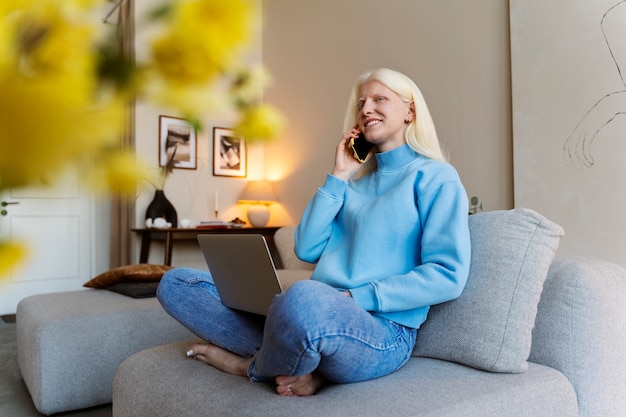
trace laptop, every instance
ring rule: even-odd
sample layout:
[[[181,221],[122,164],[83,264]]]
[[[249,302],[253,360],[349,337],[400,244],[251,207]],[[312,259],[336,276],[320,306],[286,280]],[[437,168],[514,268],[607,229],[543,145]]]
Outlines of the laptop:
[[[222,302],[226,307],[262,315],[266,315],[275,295],[281,293],[282,289],[267,242],[264,236],[256,234],[199,234],[197,238],[205,260],[213,279]]]

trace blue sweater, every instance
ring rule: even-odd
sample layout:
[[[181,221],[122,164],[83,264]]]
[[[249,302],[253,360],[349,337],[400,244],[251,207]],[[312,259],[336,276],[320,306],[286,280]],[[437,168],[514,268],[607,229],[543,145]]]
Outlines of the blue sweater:
[[[318,262],[311,279],[326,283],[340,290],[350,290],[355,301],[366,310],[408,327],[417,328],[425,321],[430,306],[457,298],[462,292],[468,277],[471,250],[468,223],[468,206],[467,195],[455,169],[449,164],[427,158],[415,152],[407,144],[388,152],[376,154],[378,167],[376,171],[360,179],[346,182],[329,174],[307,207],[296,231],[295,250],[297,257],[308,262]]]

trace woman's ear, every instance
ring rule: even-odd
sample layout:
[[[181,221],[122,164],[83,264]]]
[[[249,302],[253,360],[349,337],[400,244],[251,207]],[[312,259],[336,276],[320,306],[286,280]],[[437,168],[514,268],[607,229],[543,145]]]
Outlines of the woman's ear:
[[[414,120],[416,116],[415,107],[413,101],[412,103],[411,101],[410,106],[406,119],[405,117],[405,122],[408,123],[410,123]]]

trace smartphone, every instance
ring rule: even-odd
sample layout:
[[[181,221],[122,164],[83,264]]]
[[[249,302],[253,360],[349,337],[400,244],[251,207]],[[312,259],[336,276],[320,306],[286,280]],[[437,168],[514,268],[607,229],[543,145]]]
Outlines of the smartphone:
[[[364,163],[368,155],[372,149],[374,145],[366,140],[362,132],[357,138],[351,138],[350,142],[350,146],[353,150],[354,156],[359,162]]]

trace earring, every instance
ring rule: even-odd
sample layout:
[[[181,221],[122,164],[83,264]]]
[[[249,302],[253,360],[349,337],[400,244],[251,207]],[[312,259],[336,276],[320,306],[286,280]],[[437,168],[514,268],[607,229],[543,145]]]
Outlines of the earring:
[[[405,123],[408,124],[412,122],[412,119],[405,119]]]

